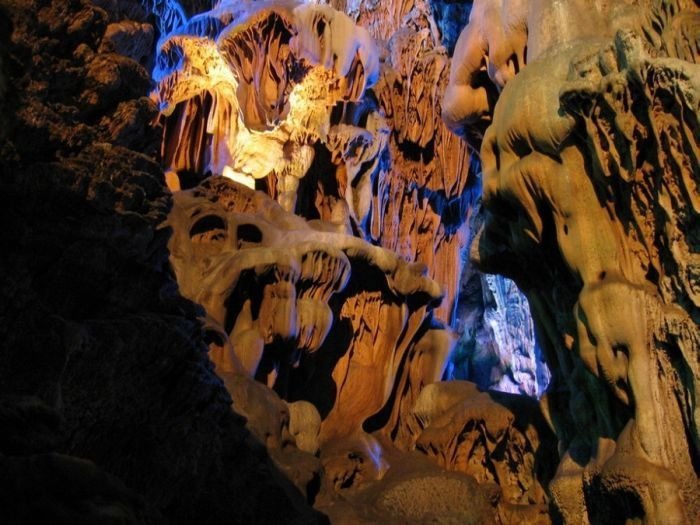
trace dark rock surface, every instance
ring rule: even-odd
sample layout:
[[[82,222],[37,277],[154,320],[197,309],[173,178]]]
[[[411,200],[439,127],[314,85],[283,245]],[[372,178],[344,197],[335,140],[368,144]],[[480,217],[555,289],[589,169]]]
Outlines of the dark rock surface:
[[[168,230],[157,228],[171,205],[155,155],[159,133],[147,126],[156,110],[145,96],[150,86],[149,74],[137,60],[110,52],[120,46],[102,44],[102,36],[127,16],[143,14],[138,4],[128,2],[46,1],[0,1],[0,198],[4,230],[0,244],[0,523],[315,523],[324,519],[309,508],[298,491],[277,473],[263,446],[244,428],[244,419],[231,410],[231,399],[208,360],[197,308],[180,297],[166,267]],[[128,53],[135,58],[149,54],[132,46]]]

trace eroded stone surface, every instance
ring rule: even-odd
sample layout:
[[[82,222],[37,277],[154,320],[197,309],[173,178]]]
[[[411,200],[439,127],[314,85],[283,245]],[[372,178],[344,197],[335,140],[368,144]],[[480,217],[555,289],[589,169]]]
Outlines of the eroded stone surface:
[[[513,276],[532,302],[555,380],[543,411],[558,434],[563,458],[549,490],[557,509],[569,523],[643,518],[650,522],[693,522],[697,517],[697,429],[694,399],[697,359],[697,136],[696,7],[682,2],[595,3],[593,16],[585,19],[582,2],[539,3],[480,2],[451,75],[460,95],[441,103],[451,67],[424,2],[345,3],[346,16],[327,7],[228,4],[191,19],[172,3],[152,3],[163,35],[154,103],[143,96],[151,81],[140,63],[150,33],[144,14],[128,2],[70,3],[55,0],[25,13],[12,3],[12,52],[1,51],[0,106],[17,105],[16,116],[0,116],[3,185],[9,190],[3,281],[3,391],[21,395],[3,402],[2,418],[13,426],[0,458],[10,474],[51,472],[45,513],[67,500],[53,497],[65,478],[79,483],[78,498],[105,512],[119,506],[123,521],[193,521],[204,512],[215,522],[279,522],[292,516],[305,524],[319,519],[303,502],[304,497],[337,521],[388,523],[545,522],[548,438],[531,402],[479,393],[471,385],[438,383],[453,341],[449,332],[473,193],[466,146],[446,131],[441,112],[482,151],[487,218],[474,255],[481,265]],[[157,140],[146,124],[161,110],[165,178],[156,162]],[[182,293],[200,305],[181,300],[165,270],[167,234],[172,265]],[[387,44],[383,57],[356,23]],[[232,413],[224,384],[246,422]],[[451,103],[472,100],[461,116]],[[20,63],[30,70],[15,88]],[[171,197],[162,181],[184,189]],[[263,189],[255,193],[227,177]]]
[[[230,397],[207,358],[203,332],[197,318],[199,308],[181,297],[167,270],[167,232],[157,227],[167,215],[171,200],[157,158],[160,131],[149,126],[158,110],[148,99],[149,74],[136,59],[144,42],[136,37],[133,58],[120,55],[112,24],[144,30],[145,14],[136,1],[77,2],[54,0],[34,2],[0,1],[0,192],[5,233],[0,240],[0,517],[2,523],[194,523],[270,523],[297,518],[303,523],[321,521],[244,426],[244,420],[232,411]]]
[[[429,320],[430,309],[441,297],[436,283],[423,275],[423,267],[405,262],[395,254],[345,234],[313,229],[305,220],[286,212],[267,196],[220,176],[208,179],[194,189],[177,193],[167,224],[174,231],[170,241],[171,262],[182,293],[205,308],[212,341],[212,358],[222,372],[244,373],[264,381],[283,395],[314,396],[314,383],[323,388],[331,378],[336,388],[320,392],[319,405],[332,404],[322,411],[321,441],[332,435],[344,435],[360,429],[365,420],[389,404],[399,406],[404,396],[417,396],[417,387],[440,379],[449,346],[439,337],[428,338],[420,331]],[[402,386],[403,395],[389,401],[397,380]],[[332,343],[325,340],[333,325]],[[405,384],[412,373],[413,387]],[[414,346],[423,348],[416,356]],[[392,420],[396,425],[397,411]]]
[[[502,488],[504,502],[516,505],[540,505],[541,511],[546,509],[546,487],[552,476],[555,464],[552,448],[553,441],[549,430],[539,416],[537,404],[527,399],[501,394],[479,392],[472,383],[460,381],[434,383],[423,388],[414,408],[417,428],[416,448],[437,459],[442,467],[471,474],[480,483],[493,483]]]
[[[161,107],[165,132],[162,148],[165,165],[185,178],[207,174],[224,175],[265,191],[285,208],[309,219],[318,219],[334,224],[339,230],[369,238],[409,260],[427,264],[429,275],[443,285],[447,298],[435,313],[442,322],[452,323],[459,280],[459,260],[467,238],[464,218],[469,201],[469,157],[466,146],[448,132],[440,117],[440,101],[447,79],[450,64],[426,2],[391,3],[386,13],[361,6],[344,6],[351,17],[328,6],[308,5],[292,8],[242,3],[224,4],[189,19],[160,44],[155,78],[159,85],[153,96]],[[388,53],[382,55],[370,37],[387,38]]]
[[[399,2],[373,8],[362,4],[342,6],[350,17],[326,7],[222,5],[190,19],[161,43],[154,96],[162,109],[164,163],[176,181],[175,205],[170,215],[172,264],[183,294],[205,307],[211,355],[220,374],[236,378],[245,373],[273,387],[283,398],[312,402],[321,417],[319,439],[321,461],[324,466],[320,508],[384,491],[384,476],[394,468],[386,456],[413,448],[422,429],[413,412],[422,389],[441,379],[455,337],[443,327],[453,320],[460,275],[461,253],[468,237],[469,207],[478,195],[466,145],[450,133],[440,118],[442,94],[447,84],[450,62],[426,2]],[[510,505],[522,504],[541,514],[542,494],[528,499],[508,493],[502,500],[500,494],[488,500],[487,522]],[[515,477],[529,478],[539,442],[534,437],[519,457],[525,464]],[[406,516],[369,498],[370,514],[400,521]],[[385,40],[386,52],[382,55],[353,21],[366,26],[373,37]],[[450,440],[462,429],[455,426],[432,432],[435,440]],[[509,476],[489,477],[479,470],[481,482],[515,484]],[[484,416],[480,423],[500,433],[501,419]],[[411,514],[413,519],[430,520],[423,500]],[[421,474],[411,486],[431,482]],[[195,185],[209,171],[217,175]]]
[[[223,4],[212,10],[192,18],[160,44],[155,78],[159,87],[153,95],[163,114],[164,134],[162,152],[166,168],[182,173],[225,175],[253,187],[256,180],[264,180],[268,193],[290,212],[301,207],[308,218],[320,218],[348,231],[365,220],[369,205],[367,173],[383,148],[387,131],[381,115],[373,110],[353,109],[367,87],[377,81],[377,51],[365,30],[354,25],[347,16],[327,6],[307,5],[289,7],[242,2],[235,5]],[[330,164],[330,173],[323,173],[325,188],[316,188],[314,179],[308,196],[298,187],[315,161]]]
[[[473,255],[483,267],[512,276],[528,296],[553,374],[553,387],[544,404],[565,452],[551,487],[553,499],[566,522],[643,519],[651,523],[692,523],[698,520],[700,501],[697,466],[697,417],[694,396],[697,380],[698,321],[696,239],[698,154],[697,45],[698,11],[694,2],[655,1],[633,6],[621,1],[591,5],[572,1],[549,10],[547,3],[522,4],[522,10],[507,10],[497,2],[476,2],[470,24],[458,42],[460,65],[454,69],[444,115],[449,124],[477,144],[483,134],[484,202],[489,214]],[[498,101],[492,95],[502,88]]]
[[[374,4],[354,3],[347,8],[351,16],[387,47],[377,84],[372,88],[392,130],[388,143],[387,158],[375,189],[369,233],[370,237],[409,260],[422,261],[428,268],[429,275],[444,287],[445,299],[436,312],[436,318],[447,324],[453,324],[460,277],[461,255],[468,239],[467,220],[469,208],[476,196],[469,187],[477,181],[470,165],[468,148],[449,132],[440,118],[442,95],[446,87],[450,69],[450,60],[440,42],[440,37],[428,4],[422,1],[399,1]]]

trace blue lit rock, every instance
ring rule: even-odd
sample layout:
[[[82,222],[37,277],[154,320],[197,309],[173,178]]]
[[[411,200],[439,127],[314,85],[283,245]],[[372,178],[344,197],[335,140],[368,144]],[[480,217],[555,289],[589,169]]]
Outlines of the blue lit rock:
[[[539,397],[544,393],[549,381],[549,372],[535,338],[534,328],[527,299],[517,288],[514,282],[502,276],[483,274],[467,266],[463,274],[457,318],[457,329],[459,336],[451,362],[450,375],[456,379],[469,379],[485,390],[494,390]]]

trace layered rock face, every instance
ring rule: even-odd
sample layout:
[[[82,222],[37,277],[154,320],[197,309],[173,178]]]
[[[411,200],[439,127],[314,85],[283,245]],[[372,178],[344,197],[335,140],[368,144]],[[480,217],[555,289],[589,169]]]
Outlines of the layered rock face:
[[[546,522],[546,498],[543,489],[552,474],[552,438],[533,401],[480,394],[471,382],[439,383],[451,343],[446,331],[432,323],[432,311],[440,297],[438,285],[423,274],[422,266],[408,263],[393,253],[346,234],[324,230],[321,223],[311,223],[285,211],[271,199],[225,177],[211,177],[190,190],[177,192],[166,225],[174,231],[169,243],[171,263],[182,292],[206,308],[204,321],[211,357],[232,396],[235,409],[247,418],[247,427],[266,445],[276,464],[333,522],[370,523],[404,523],[407,518],[425,524],[436,516],[446,520],[513,523],[526,519]],[[434,509],[435,497],[419,497],[425,486],[433,486],[445,499],[446,508]],[[310,488],[314,478],[321,487]]]
[[[554,4],[475,2],[470,22],[458,42],[443,114],[449,125],[477,147],[480,143],[484,174],[485,224],[471,254],[481,267],[511,276],[528,296],[554,382],[542,405],[556,432],[564,455],[550,489],[557,511],[566,523],[607,523],[635,520],[651,523],[695,523],[699,518],[697,406],[695,400],[698,371],[698,248],[696,231],[698,212],[698,40],[700,16],[694,2],[651,1],[632,6],[624,2],[590,3],[572,1]]]

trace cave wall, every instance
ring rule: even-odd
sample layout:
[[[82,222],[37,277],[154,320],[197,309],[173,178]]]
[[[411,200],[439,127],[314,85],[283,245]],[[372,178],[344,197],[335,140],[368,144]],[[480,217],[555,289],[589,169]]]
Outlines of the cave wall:
[[[305,188],[312,205],[298,217],[290,196],[289,171],[233,174],[265,190],[257,194],[224,176],[199,183],[212,158],[226,159],[228,143],[210,149],[198,118],[178,120],[150,90],[149,67],[168,75],[207,45],[182,38],[169,48],[164,61],[149,55],[155,42],[190,14],[171,4],[56,2],[3,3],[2,90],[2,140],[3,212],[9,232],[2,240],[3,282],[2,355],[2,453],[3,518],[10,523],[101,521],[148,522],[321,523],[327,520],[312,504],[336,521],[349,514],[365,524],[432,520],[436,511],[424,488],[441,486],[440,518],[492,522],[501,515],[544,514],[543,487],[552,462],[543,461],[543,473],[513,470],[510,457],[493,456],[500,467],[498,479],[458,461],[441,462],[427,450],[441,446],[440,418],[459,404],[462,426],[480,422],[479,457],[492,457],[490,426],[499,437],[503,421],[528,446],[511,454],[532,461],[550,434],[535,413],[520,416],[519,402],[481,397],[467,384],[456,397],[436,391],[423,398],[420,418],[412,411],[425,385],[440,379],[452,340],[436,315],[444,292],[417,259],[445,241],[450,258],[458,254],[463,238],[448,231],[462,219],[439,216],[444,195],[419,194],[430,223],[443,227],[422,232],[421,248],[409,247],[404,258],[372,242],[366,186],[392,165],[388,152],[389,132],[374,95],[359,100],[381,78],[372,54],[357,52],[342,68],[321,59],[296,65],[314,81],[333,79],[334,89],[308,93],[324,146],[313,151],[317,173],[330,172],[320,190]],[[422,124],[440,127],[450,164],[467,149],[441,125],[438,93],[421,94],[435,79],[446,82],[444,51],[423,55],[419,43],[436,44],[437,34],[424,14],[414,13],[419,40],[404,34],[419,66],[394,75],[391,86],[420,98]],[[254,88],[239,91],[250,120],[233,118],[225,100],[200,93],[177,111],[207,113],[255,137],[286,114],[285,104],[301,74],[290,61],[289,88],[264,90],[262,106]],[[255,31],[228,35],[226,52],[204,65],[201,77],[220,71],[219,95],[237,92],[249,64],[235,53],[250,39],[291,60],[276,31],[289,32],[288,14],[273,10],[257,15]],[[433,144],[416,158],[417,125],[403,145],[394,145],[397,162],[412,166],[398,179],[409,200],[419,198],[414,179],[429,158],[431,178],[442,177]],[[348,29],[368,45],[362,33],[332,12],[309,9],[307,23],[330,23],[335,29],[315,48],[313,32],[297,48],[305,58],[346,43]],[[198,137],[177,155],[168,156],[168,128],[173,121],[183,123],[179,137]],[[312,156],[306,147],[281,149],[289,167]],[[534,497],[500,490],[512,473]],[[421,453],[409,453],[421,432],[432,425],[432,438]],[[275,64],[260,61],[255,73],[278,74]],[[185,91],[198,81],[194,70],[182,76]],[[196,23],[215,33],[223,27],[201,17]],[[255,303],[256,318],[246,318],[246,302]],[[328,311],[339,323],[328,337]],[[413,102],[394,109],[404,119]],[[493,407],[505,407],[497,419],[488,415]],[[452,183],[460,192],[468,172]],[[358,173],[365,186],[358,189],[351,184]],[[214,267],[229,274],[213,279]],[[407,216],[401,228],[416,228]],[[242,76],[226,74],[222,63]],[[172,166],[175,157],[190,165]],[[332,133],[321,124],[333,121]]]
[[[319,220],[396,252],[404,259],[425,265],[428,275],[439,283],[445,296],[433,314],[436,320],[455,330],[460,347],[450,365],[456,372],[450,377],[469,377],[483,387],[538,395],[546,385],[546,368],[540,362],[526,305],[522,322],[507,315],[505,306],[493,301],[470,310],[479,298],[463,298],[459,322],[456,316],[464,254],[480,212],[477,205],[480,193],[479,166],[464,144],[449,133],[439,116],[450,63],[432,12],[438,7],[424,2],[395,2],[382,7],[372,4],[335,4],[350,16],[326,8],[308,6],[282,10],[241,2],[221,5],[188,18],[174,4],[158,6],[162,21],[173,18],[162,13],[177,13],[173,35],[161,38],[154,76],[159,86],[153,97],[161,109],[165,131],[161,149],[165,166],[178,178],[177,187],[188,187],[207,174],[224,175],[267,192],[286,209],[310,220]],[[497,276],[500,288],[508,290],[508,304],[527,303],[512,284]],[[473,293],[489,298],[487,277],[481,276],[481,288]],[[467,361],[459,356],[474,344],[479,348]],[[455,39],[454,28],[445,25],[442,37]],[[498,332],[517,332],[516,338],[498,338]],[[250,52],[263,56],[246,66]],[[232,31],[232,27],[251,27],[252,32]]]
[[[391,454],[411,452],[426,433],[422,453],[443,468],[474,477],[484,484],[507,487],[517,478],[524,492],[503,490],[493,500],[497,514],[545,516],[545,488],[552,463],[546,454],[536,460],[549,432],[531,409],[523,419],[514,415],[520,405],[509,398],[480,397],[472,387],[422,392],[443,376],[455,336],[445,326],[454,323],[461,264],[479,191],[477,174],[466,144],[450,133],[440,118],[440,100],[449,75],[449,60],[427,3],[402,2],[380,6],[344,5],[347,15],[322,5],[289,6],[251,3],[221,4],[188,20],[159,41],[153,100],[159,105],[164,132],[161,153],[174,182],[175,204],[167,223],[173,228],[171,262],[183,294],[205,307],[210,335],[210,354],[237,402],[235,377],[245,374],[273,388],[290,405],[289,428],[303,427],[291,407],[296,403],[309,403],[324,471],[318,506],[337,518],[337,504],[363,492],[385,494],[400,462]],[[454,433],[474,425],[484,428],[461,447],[438,453]],[[511,438],[518,435],[513,456],[500,454]],[[382,504],[370,503],[369,508],[382,515]],[[495,463],[499,474],[487,474]],[[423,416],[414,412],[420,402]]]
[[[0,152],[6,235],[2,237],[1,395],[3,508],[10,523],[119,519],[126,522],[357,523],[537,523],[696,522],[698,514],[696,383],[699,344],[697,295],[698,7],[691,1],[650,0],[633,7],[624,2],[475,2],[451,61],[429,4],[417,1],[299,6],[242,2],[217,5],[43,0],[26,5],[7,0],[0,5],[0,109]],[[521,299],[508,281],[474,274],[474,267],[511,277],[529,301],[552,383],[539,403],[522,396],[483,393],[466,381],[441,381],[453,343],[463,252],[476,225],[463,306],[485,326],[500,312],[508,327],[510,357],[482,371],[510,369],[510,376],[488,374],[487,384],[505,383],[527,395],[541,394],[529,381],[543,379]],[[482,169],[469,156],[478,149]]]
[[[0,3],[0,105],[2,215],[6,230],[0,241],[2,312],[0,316],[0,448],[1,522],[8,523],[191,523],[198,521],[237,523],[324,522],[271,461],[263,444],[246,429],[244,419],[230,409],[231,398],[209,361],[198,307],[181,297],[168,270],[167,231],[159,227],[172,203],[157,158],[160,130],[149,127],[158,110],[147,98],[151,78],[138,59],[150,56],[153,33],[142,7],[132,2],[102,3],[56,1]]]
[[[648,523],[695,522],[698,516],[697,423],[695,400],[698,329],[694,283],[697,279],[695,229],[697,214],[697,102],[698,10],[695,2],[649,1],[633,6],[624,2],[591,5],[573,1],[557,6],[476,2],[468,25],[458,40],[450,85],[445,95],[443,116],[450,127],[480,149],[484,170],[485,222],[471,255],[482,268],[511,276],[528,297],[547,362],[552,370],[552,384],[542,404],[557,433],[563,453],[559,471],[550,487],[555,506],[563,521],[604,523],[636,518]]]

